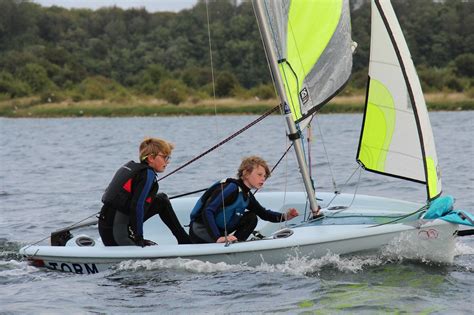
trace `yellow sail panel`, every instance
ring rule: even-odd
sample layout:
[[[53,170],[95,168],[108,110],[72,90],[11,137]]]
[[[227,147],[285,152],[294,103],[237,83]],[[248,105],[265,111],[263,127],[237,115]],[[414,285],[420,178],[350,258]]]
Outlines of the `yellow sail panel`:
[[[440,189],[438,185],[439,180],[437,167],[435,159],[431,157],[427,157],[426,160],[427,169],[428,181],[428,193],[429,199],[433,199],[437,197],[440,193]]]
[[[395,114],[394,101],[388,89],[381,83],[375,80],[371,80],[370,85],[365,120],[365,128],[368,132],[364,132],[361,140],[359,158],[366,168],[379,172],[385,172],[385,163],[390,144],[392,139],[395,126]]]
[[[342,10],[342,1],[292,1],[289,11],[287,30],[287,62],[280,63],[280,68],[281,74],[284,79],[287,94],[295,121],[302,117],[302,112],[299,101],[299,95],[302,83],[298,81],[304,79],[313,68],[330,41],[339,23]]]

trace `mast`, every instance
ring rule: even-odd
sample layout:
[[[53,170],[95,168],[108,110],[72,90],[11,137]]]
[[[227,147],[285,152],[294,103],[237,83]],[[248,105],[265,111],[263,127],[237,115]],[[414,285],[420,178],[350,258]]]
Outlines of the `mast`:
[[[264,11],[263,4],[264,0],[253,0],[257,21],[260,27],[260,30],[269,61],[272,74],[274,78],[276,87],[284,113],[289,132],[288,137],[293,142],[299,168],[309,200],[311,210],[316,212],[319,207],[316,200],[315,193],[304,156],[302,145],[299,134],[292,116],[291,110],[289,106],[283,82],[278,70],[278,59],[274,51],[271,47],[271,34],[267,24],[264,21]]]

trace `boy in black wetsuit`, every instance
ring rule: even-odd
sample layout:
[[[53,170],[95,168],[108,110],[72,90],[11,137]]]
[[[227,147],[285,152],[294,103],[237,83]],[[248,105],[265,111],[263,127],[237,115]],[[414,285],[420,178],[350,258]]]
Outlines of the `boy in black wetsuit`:
[[[117,171],[102,198],[103,205],[99,218],[99,233],[105,246],[118,246],[135,245],[139,246],[156,245],[156,243],[143,238],[143,223],[157,213],[176,238],[179,244],[187,244],[191,243],[188,235],[181,225],[166,194],[162,193],[157,194],[159,188],[156,177],[160,173],[164,171],[169,161],[173,145],[164,140],[157,138],[147,138],[139,145],[139,154],[140,164],[130,160]]]

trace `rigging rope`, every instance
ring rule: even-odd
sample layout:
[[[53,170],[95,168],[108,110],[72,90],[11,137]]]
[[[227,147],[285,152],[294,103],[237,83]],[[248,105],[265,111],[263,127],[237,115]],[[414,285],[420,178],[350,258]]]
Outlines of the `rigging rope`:
[[[222,145],[231,140],[240,134],[256,124],[280,108],[280,105],[276,105],[276,106],[269,110],[259,117],[239,130],[234,133],[220,142],[204,152],[200,154],[194,158],[183,164],[165,176],[162,177],[158,180],[160,181],[177,172],[192,163],[201,158]]]
[[[425,204],[427,205],[424,205],[415,211],[411,213],[401,216],[391,221],[383,223],[378,224],[370,227],[376,227],[394,223],[409,217],[416,214],[420,212],[420,213],[428,209],[429,208],[429,204]],[[418,218],[420,218],[419,216]]]
[[[359,187],[362,170],[361,166],[359,165],[354,171],[343,185],[344,188],[345,186],[356,172],[358,169],[359,171],[359,175],[356,187],[354,191],[352,199],[349,205],[345,206],[340,210],[334,213],[335,214],[337,214],[350,208],[352,205],[355,199]],[[342,191],[336,191],[333,197],[328,203],[326,207],[327,209],[335,199]]]
[[[217,137],[219,134],[219,126],[217,116],[216,94],[215,85],[214,71],[212,53],[212,45],[210,25],[209,8],[209,2],[210,1],[206,0],[205,5],[206,3],[206,9],[207,27],[208,35],[209,51],[211,71],[212,81],[213,94],[214,110],[214,117],[216,132]],[[222,205],[224,220],[224,228],[225,242],[227,247],[229,244],[227,237],[228,236],[226,224],[226,216],[224,200],[223,189],[223,183],[221,183],[221,193]],[[168,176],[172,174],[173,172],[163,177],[164,178]],[[216,163],[219,168],[220,163]]]
[[[56,231],[52,233],[54,233],[62,231],[68,230],[68,231],[73,229],[78,225],[86,220],[91,218],[94,216],[98,215],[100,212],[96,212],[89,216],[66,227]],[[50,238],[51,235],[49,235],[33,243],[28,245],[25,249],[26,249],[39,243],[49,238]],[[93,225],[97,223],[97,221],[96,221],[86,224],[89,225]],[[77,226],[80,227],[85,227],[83,226]]]
[[[320,125],[318,117],[315,114],[314,117],[316,117],[317,123],[318,128],[321,139],[322,144],[326,159],[326,161],[327,161],[330,173],[334,191],[337,195],[338,192],[337,185],[334,174],[331,164],[323,135],[323,133],[321,129],[321,125]]]
[[[213,96],[214,102],[216,99],[215,83],[214,70],[213,63],[212,50],[212,46],[210,30],[210,23],[208,5],[208,1],[206,0],[206,10],[207,24],[208,36],[209,50],[211,69],[212,86],[213,90]],[[215,115],[216,113],[216,106],[215,109]]]
[[[270,174],[274,173],[273,172],[276,168],[281,162],[286,155],[294,144],[295,143],[291,143],[279,159],[275,164],[270,171]],[[209,188],[207,187],[202,189],[201,189],[173,196],[169,197],[169,199],[173,199],[178,198],[189,195],[197,193],[206,191]],[[254,194],[258,192],[260,190],[256,189],[253,193]]]

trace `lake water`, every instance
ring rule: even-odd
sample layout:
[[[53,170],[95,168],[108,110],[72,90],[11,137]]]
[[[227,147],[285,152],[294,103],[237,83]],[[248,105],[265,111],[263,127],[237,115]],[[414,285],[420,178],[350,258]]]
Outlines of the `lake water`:
[[[413,261],[392,261],[376,256],[339,257],[330,255],[318,260],[292,259],[281,265],[262,265],[255,268],[177,259],[135,262],[126,262],[105,273],[87,276],[48,271],[30,266],[16,253],[21,246],[48,237],[51,231],[70,225],[97,212],[101,205],[100,197],[116,169],[128,160],[137,158],[138,145],[145,136],[163,137],[176,145],[167,173],[201,153],[253,120],[256,116],[226,116],[216,117],[29,119],[0,119],[0,313],[121,313],[268,314],[345,313],[472,314],[474,281],[474,236],[458,238],[456,251],[458,255],[451,266]],[[356,168],[355,157],[362,116],[358,114],[322,115],[313,124],[314,139],[310,147],[313,176],[318,190],[334,190],[331,177],[342,192],[352,192],[357,188],[362,193],[419,201],[425,198],[424,188],[420,185],[364,173],[358,185],[358,174],[345,186],[346,181]],[[170,196],[203,188],[218,179],[234,175],[242,157],[251,154],[262,155],[271,165],[277,161],[288,145],[283,117],[271,116],[200,160],[160,182],[160,189]],[[442,172],[444,193],[456,196],[456,208],[474,211],[474,145],[474,112],[430,112]],[[285,190],[290,191],[303,190],[292,152],[285,158],[265,185],[265,191]]]

